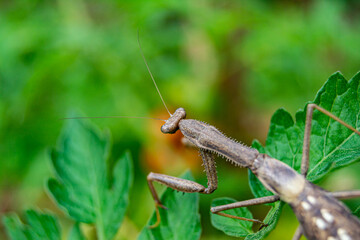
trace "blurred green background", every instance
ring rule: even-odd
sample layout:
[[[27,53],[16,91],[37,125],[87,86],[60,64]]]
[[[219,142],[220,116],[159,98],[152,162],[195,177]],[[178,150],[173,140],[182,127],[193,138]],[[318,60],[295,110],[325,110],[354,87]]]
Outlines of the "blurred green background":
[[[48,209],[60,215],[63,227],[71,224],[49,198],[44,188],[46,179],[53,175],[49,160],[49,149],[55,145],[66,116],[143,116],[164,118],[168,116],[152,83],[140,54],[137,38],[138,28],[144,52],[164,98],[171,111],[181,106],[187,110],[189,118],[196,118],[215,125],[228,135],[247,144],[257,137],[264,144],[271,115],[278,107],[284,107],[293,114],[307,102],[313,100],[317,91],[332,73],[340,70],[348,80],[360,69],[360,4],[356,1],[279,1],[240,1],[142,0],[124,1],[106,0],[102,1],[64,0],[51,1],[31,0],[0,1],[0,215],[12,211],[19,213],[29,207]],[[94,119],[93,122],[101,128],[110,130],[113,143],[111,159],[116,159],[128,148],[134,157],[135,180],[131,193],[131,202],[118,239],[134,239],[147,221],[154,208],[146,183],[146,175],[149,171],[178,175],[190,167],[199,183],[207,184],[198,153],[183,147],[180,143],[181,135],[169,136],[160,133],[160,121],[133,119]],[[222,196],[244,200],[252,197],[248,185],[246,172],[218,158],[219,189],[211,196],[201,195],[202,239],[233,239],[212,228],[209,217],[210,200]],[[330,190],[360,188],[358,172],[360,168],[357,163],[354,167],[338,171],[320,184]],[[285,207],[278,226],[268,239],[290,239],[298,223],[289,207]],[[255,217],[262,219],[268,207],[251,207]],[[2,225],[0,225],[0,239],[6,239]]]

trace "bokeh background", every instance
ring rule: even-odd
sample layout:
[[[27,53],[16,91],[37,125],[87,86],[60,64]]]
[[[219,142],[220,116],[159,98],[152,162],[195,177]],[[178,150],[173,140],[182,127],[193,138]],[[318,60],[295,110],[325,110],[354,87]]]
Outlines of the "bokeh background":
[[[47,1],[37,0],[0,1],[0,215],[13,211],[19,213],[28,208],[49,209],[59,215],[65,232],[71,223],[49,198],[45,190],[45,181],[53,174],[49,160],[49,149],[55,146],[66,116],[106,116],[117,115],[167,118],[167,113],[150,79],[139,50],[136,36],[139,29],[143,50],[165,100],[171,111],[181,106],[186,109],[190,118],[200,119],[216,126],[228,135],[247,144],[257,137],[264,144],[272,112],[282,106],[293,114],[307,102],[313,100],[317,91],[333,72],[341,71],[348,80],[360,70],[360,5],[358,1],[288,0],[217,1],[165,0],[150,1],[140,0],[126,1],[106,0],[102,1],[66,0]],[[160,133],[160,121],[139,119],[93,119],[92,123],[111,132],[113,144],[111,158],[116,160],[127,148],[132,152],[135,168],[135,180],[131,193],[131,201],[126,217],[118,235],[120,239],[135,239],[153,211],[153,203],[146,184],[146,175],[149,171],[178,175],[190,167],[198,182],[207,184],[198,153],[181,145],[181,135],[168,136]],[[218,159],[219,189],[210,196],[202,195],[200,204],[203,230],[202,239],[233,239],[212,228],[209,217],[210,199],[226,196],[241,200],[252,198],[247,181],[247,172]],[[360,188],[359,163],[337,172],[320,183],[329,190]],[[289,207],[285,207],[278,226],[268,239],[290,239],[298,223]],[[268,207],[251,207],[255,217],[262,219]],[[6,239],[4,228],[0,224],[0,239]],[[352,201],[349,206],[356,207],[356,202]]]

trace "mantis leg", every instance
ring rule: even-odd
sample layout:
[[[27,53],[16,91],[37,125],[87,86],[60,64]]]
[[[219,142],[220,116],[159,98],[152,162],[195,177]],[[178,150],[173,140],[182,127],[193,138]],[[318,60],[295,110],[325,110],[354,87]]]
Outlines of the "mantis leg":
[[[299,227],[297,228],[293,237],[292,240],[300,240],[300,239],[303,234],[302,227],[301,226],[297,226]]]
[[[359,135],[360,135],[360,132],[334,115],[330,112],[326,110],[315,104],[309,104],[308,103],[307,108],[305,127],[303,145],[303,152],[301,166],[301,173],[305,178],[306,176],[308,171],[309,165],[309,158],[310,144],[311,126],[313,113],[314,109],[316,109],[346,127]]]
[[[258,220],[254,219],[250,219],[236,216],[220,212],[226,210],[243,207],[262,204],[275,202],[279,200],[279,196],[275,195],[271,195],[273,196],[269,196],[258,198],[242,201],[224,205],[217,206],[210,209],[212,213],[223,216],[236,219],[259,223],[263,226],[267,226],[264,223]]]
[[[338,199],[347,199],[356,198],[360,197],[360,190],[353,190],[349,191],[343,191],[333,192],[329,192],[328,194]]]
[[[313,114],[314,109],[315,109],[326,115],[332,119],[338,122],[347,128],[359,135],[360,135],[360,132],[350,125],[343,121],[339,118],[323,108],[315,104],[308,104],[307,107],[306,120],[305,125],[303,145],[303,152],[301,166],[301,173],[305,178],[307,174],[309,166],[310,139],[311,131],[311,126]],[[338,199],[344,199],[360,197],[360,193],[359,189],[354,191],[330,192],[328,194]],[[301,226],[299,226],[292,240],[299,240],[302,234],[302,230]]]
[[[160,222],[160,216],[158,208],[159,207],[166,209],[166,207],[162,204],[154,187],[153,184],[154,181],[162,184],[178,191],[190,193],[199,192],[197,193],[209,194],[213,192],[213,191],[217,189],[217,176],[214,158],[213,154],[207,151],[200,149],[200,153],[203,160],[203,165],[205,169],[207,175],[208,183],[208,187],[206,188],[202,185],[193,181],[188,180],[166,175],[157,173],[149,173],[147,177],[148,185],[155,203],[155,209],[157,217],[157,222],[150,228],[154,228],[158,226]]]

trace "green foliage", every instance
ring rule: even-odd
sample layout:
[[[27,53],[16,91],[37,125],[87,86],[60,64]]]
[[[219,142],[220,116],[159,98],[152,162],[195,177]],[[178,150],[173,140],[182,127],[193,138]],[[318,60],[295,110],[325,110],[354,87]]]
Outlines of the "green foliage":
[[[132,180],[132,168],[129,154],[124,154],[121,158],[115,165],[111,175],[108,174],[106,162],[108,150],[109,140],[92,127],[81,121],[68,121],[61,138],[58,150],[52,152],[52,161],[56,174],[56,179],[49,179],[48,184],[49,190],[56,201],[75,221],[80,222],[95,224],[97,231],[98,239],[112,239],[116,233],[123,219],[128,202],[128,194]]]
[[[173,191],[173,189],[167,188],[161,197],[161,203],[168,208],[166,210],[161,208],[159,209],[160,213],[161,221],[158,227],[150,229],[149,226],[153,225],[156,221],[156,215],[155,210],[147,225],[140,234],[138,240],[154,239],[158,240],[177,239],[183,239],[185,238],[191,240],[199,239],[201,234],[200,216],[198,212],[199,204],[199,194],[197,193],[185,194]],[[190,173],[191,172],[186,172],[181,178],[190,180],[194,180]]]
[[[60,229],[57,218],[53,216],[48,214],[44,214],[33,210],[29,210],[25,212],[25,217],[27,221],[27,225],[23,224],[20,220],[17,215],[11,215],[3,217],[3,222],[7,230],[9,237],[14,240],[61,240],[61,236]]]
[[[70,240],[84,239],[79,227],[80,222],[95,225],[98,239],[102,240],[113,239],[119,228],[124,217],[128,202],[129,192],[133,179],[133,173],[131,158],[129,153],[125,153],[115,164],[110,175],[108,171],[107,159],[109,144],[109,138],[91,125],[83,121],[75,120],[70,120],[64,128],[62,135],[59,140],[59,145],[57,149],[52,151],[51,158],[54,169],[57,177],[49,180],[47,185],[50,193],[61,208],[66,212],[77,222],[69,235]],[[31,210],[26,212],[26,217],[29,223],[30,228],[23,226],[16,216],[10,216],[3,218],[11,239],[60,239],[60,234],[57,221],[54,217],[47,215],[42,215]]]
[[[69,235],[68,240],[86,240],[86,239],[83,235],[80,228],[80,224],[78,223],[76,223],[71,230],[70,234]]]
[[[341,1],[315,1],[310,5],[294,4],[276,4],[259,0],[251,1],[228,1],[223,4],[210,1],[201,4],[193,1],[137,1],[62,1],[58,4],[45,1],[14,0],[2,3],[0,9],[0,35],[5,37],[0,39],[0,105],[0,156],[3,164],[0,170],[0,181],[19,184],[38,156],[50,144],[54,144],[61,123],[53,120],[65,115],[68,110],[75,107],[90,115],[122,115],[147,116],[159,109],[158,96],[149,90],[151,86],[136,43],[136,31],[140,28],[144,50],[154,74],[165,95],[165,99],[180,106],[191,106],[201,119],[206,112],[210,116],[217,116],[218,110],[212,106],[222,100],[223,95],[242,95],[257,107],[267,109],[277,107],[269,104],[287,104],[295,109],[313,94],[325,76],[336,68],[347,74],[356,71],[360,60],[360,51],[354,51],[360,39],[359,18],[352,14],[351,22],[347,16],[347,8],[354,9],[351,5]],[[127,134],[141,140],[139,127],[136,121],[119,123],[106,119],[102,124],[110,127],[113,132],[118,131],[120,136],[113,138],[118,145],[126,144],[121,135]],[[222,85],[227,73],[237,73],[239,69],[246,75],[237,78],[247,89],[239,88],[230,93],[216,87]],[[128,144],[133,150],[136,144]]]
[[[349,7],[342,1],[330,1],[319,0],[310,2],[307,8],[299,11],[298,6],[290,4],[285,7],[272,8],[277,4],[265,4],[255,10],[254,4],[250,4],[252,17],[245,26],[250,32],[244,39],[240,51],[241,57],[251,69],[246,75],[246,89],[249,96],[257,96],[249,99],[265,111],[269,108],[274,109],[274,105],[281,106],[287,105],[287,110],[294,113],[306,101],[313,98],[314,92],[321,87],[325,78],[336,69],[344,73],[354,73],[360,69],[352,64],[355,59],[360,60],[360,52],[351,50],[353,42],[360,41],[359,24],[354,32],[346,19],[349,13]],[[248,25],[252,26],[257,30],[251,31]],[[358,17],[355,21],[359,23]],[[341,33],[337,32],[340,28]],[[245,16],[241,14],[242,19]]]
[[[354,211],[354,215],[358,216],[360,219],[360,206],[358,206],[358,208]]]
[[[222,216],[215,214],[211,214],[211,221],[213,226],[222,231],[228,235],[238,237],[244,237],[252,233],[253,233],[252,228],[253,223],[248,221],[243,221]],[[241,216],[245,218],[251,219],[253,218],[251,212],[246,208],[237,208],[224,211],[222,212],[224,213],[236,216]],[[217,198],[212,203],[212,207],[222,205],[228,204],[236,202],[236,200],[229,198]]]
[[[275,202],[272,207],[263,221],[264,223],[268,225],[269,226],[264,227],[260,230],[255,233],[247,235],[245,239],[246,240],[253,240],[264,239],[271,231],[275,229],[277,223],[280,217],[281,211],[284,204],[283,202],[279,201],[277,202]]]
[[[267,117],[281,105],[293,112],[314,96],[314,92],[323,84],[323,80],[334,70],[341,70],[347,77],[359,69],[360,51],[357,51],[360,40],[360,15],[354,13],[358,9],[358,1],[265,1],[261,0],[217,1],[166,0],[150,1],[137,0],[127,1],[108,0],[104,1],[63,0],[53,1],[11,0],[0,3],[0,152],[0,204],[11,210],[18,211],[29,205],[50,206],[43,198],[43,183],[51,174],[46,154],[48,147],[55,144],[63,122],[57,120],[73,109],[82,111],[84,116],[101,116],[116,115],[162,117],[164,109],[156,93],[140,55],[137,43],[137,31],[140,27],[140,37],[147,60],[168,105],[172,110],[179,105],[189,110],[189,115],[213,123],[233,137],[248,144],[255,137],[263,138],[268,122]],[[136,228],[141,228],[147,218],[143,211],[152,199],[142,197],[149,193],[146,187],[145,174],[156,168],[148,163],[149,156],[139,158],[154,141],[151,121],[118,119],[93,120],[99,125],[111,129],[114,147],[111,155],[120,156],[127,148],[133,153],[137,179],[131,206],[142,206],[137,208],[132,207],[130,217]],[[228,194],[239,185],[232,174],[224,174],[222,182],[231,182],[223,188]],[[204,224],[203,237],[214,234],[211,224]],[[162,164],[163,172],[174,172],[175,164]],[[162,159],[163,150],[160,146],[153,154]],[[210,223],[208,215],[203,214],[203,222]],[[200,210],[208,207],[207,201],[203,201]],[[4,238],[4,231],[0,227],[0,238]],[[13,199],[8,206],[8,199]]]
[[[359,150],[360,140],[359,136],[336,121],[321,113],[315,110],[313,117],[311,134],[310,161],[307,179],[311,181],[318,181],[331,171],[343,167],[360,160],[360,152]],[[269,132],[266,141],[266,146],[262,147],[258,141],[254,141],[253,146],[261,152],[269,155],[284,162],[296,170],[300,171],[306,110],[306,105],[303,110],[299,110],[296,114],[294,121],[289,113],[282,108],[275,112],[271,120]],[[356,74],[349,82],[339,73],[334,73],[327,81],[317,94],[314,101],[318,105],[326,109],[331,112],[336,116],[358,129],[360,126],[359,120],[360,112],[360,100],[359,96],[360,88],[360,73]],[[265,221],[273,223],[270,229],[265,228],[257,234],[248,239],[261,239],[267,235],[274,227],[280,215],[282,204],[276,203],[272,203],[272,208],[268,214]],[[273,194],[266,189],[254,175],[249,171],[249,180],[251,189],[256,197],[261,197]],[[239,216],[246,217],[240,214]]]
[[[70,120],[64,128],[57,149],[52,151],[50,158],[57,177],[48,180],[48,190],[59,206],[69,214],[76,222],[68,238],[72,240],[80,240],[85,239],[80,229],[80,223],[94,224],[96,228],[97,238],[101,240],[113,239],[119,228],[123,219],[128,202],[129,192],[133,180],[131,159],[128,153],[124,154],[114,165],[111,172],[107,162],[109,149],[109,137],[85,121]],[[360,153],[358,149],[360,138],[355,134],[320,112],[314,111],[311,137],[310,166],[308,176],[309,181],[317,181],[332,171],[360,160]],[[161,198],[162,203],[169,209],[159,209],[161,218],[160,226],[152,229],[148,228],[156,222],[156,216],[155,212],[141,233],[138,239],[181,239],[185,236],[189,239],[199,239],[201,232],[200,217],[198,213],[199,197],[197,193],[183,195],[167,188]],[[257,141],[253,141],[253,147],[258,150],[284,162],[299,172],[301,161],[306,108],[297,112],[295,122],[289,113],[282,108],[275,112],[272,118],[265,148]],[[360,98],[357,96],[360,91],[360,73],[354,76],[348,83],[340,73],[334,73],[316,95],[314,102],[359,129]],[[30,210],[25,213],[28,225],[24,225],[15,214],[3,217],[4,224],[11,239],[50,239],[58,240],[61,236],[59,225],[56,217]],[[280,216],[283,202],[270,203],[271,208],[263,222],[269,225],[254,233],[250,222],[236,220],[217,215],[210,215],[213,226],[231,236],[244,237],[248,240],[263,239],[275,228]],[[251,189],[256,197],[271,195],[250,171],[249,180]],[[252,219],[252,214],[245,208],[226,210],[225,213]],[[228,198],[213,200],[212,207],[231,203],[236,201]],[[182,178],[194,180],[188,171]],[[355,215],[359,212],[357,208]]]

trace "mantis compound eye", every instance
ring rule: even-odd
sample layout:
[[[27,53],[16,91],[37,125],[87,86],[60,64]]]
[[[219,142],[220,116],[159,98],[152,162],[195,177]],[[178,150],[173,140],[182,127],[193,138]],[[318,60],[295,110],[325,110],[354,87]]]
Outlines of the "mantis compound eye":
[[[178,108],[172,116],[171,114],[171,116],[161,128],[161,131],[166,134],[172,134],[176,132],[179,128],[179,123],[181,120],[186,118],[186,112],[184,108]]]

